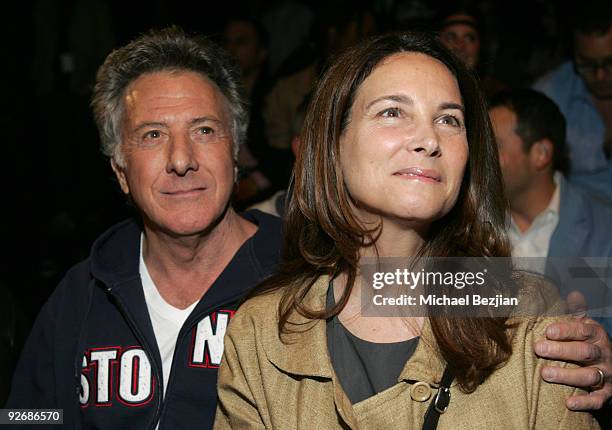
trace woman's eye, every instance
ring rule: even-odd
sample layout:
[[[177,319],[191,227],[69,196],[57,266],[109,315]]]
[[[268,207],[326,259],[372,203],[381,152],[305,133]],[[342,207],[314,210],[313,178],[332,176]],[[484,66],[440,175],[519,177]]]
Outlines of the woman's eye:
[[[386,118],[396,118],[401,116],[401,112],[399,108],[395,107],[391,107],[393,108],[388,108],[382,111],[379,115]]]
[[[456,117],[452,115],[445,115],[438,120],[439,123],[456,127],[461,127],[461,121]]]

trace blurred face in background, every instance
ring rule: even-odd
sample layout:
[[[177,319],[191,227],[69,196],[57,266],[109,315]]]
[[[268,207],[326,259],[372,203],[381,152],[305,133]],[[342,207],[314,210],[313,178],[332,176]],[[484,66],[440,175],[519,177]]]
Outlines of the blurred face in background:
[[[472,69],[476,67],[478,63],[481,43],[480,42],[480,36],[476,28],[476,21],[472,16],[464,14],[455,14],[445,18],[445,24],[440,33],[440,38],[444,45],[448,48],[466,64],[468,68]]]
[[[332,26],[328,28],[327,41],[329,53],[339,52],[358,43],[362,40],[368,38],[376,33],[376,22],[374,16],[369,12],[365,12],[357,15],[345,26]]]
[[[584,80],[589,90],[594,97],[600,99],[612,99],[612,24],[606,34],[593,34],[587,35],[577,32],[574,41],[574,61],[577,70]]]
[[[499,106],[490,110],[489,113],[499,151],[500,164],[503,176],[503,180],[506,193],[511,203],[531,186],[533,173],[530,161],[529,153],[525,152],[523,141],[516,132],[517,122],[516,114],[511,110],[504,106]]]
[[[266,60],[267,52],[261,41],[254,25],[248,21],[236,20],[230,22],[226,27],[224,33],[224,42],[226,47],[230,53],[237,61],[243,75],[247,76],[258,70]]]

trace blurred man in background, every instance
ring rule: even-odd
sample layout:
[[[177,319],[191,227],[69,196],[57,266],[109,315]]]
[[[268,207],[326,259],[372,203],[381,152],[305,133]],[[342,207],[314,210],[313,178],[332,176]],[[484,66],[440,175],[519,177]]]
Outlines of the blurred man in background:
[[[573,42],[574,51],[572,60],[565,62],[558,68],[535,83],[534,88],[548,95],[559,107],[567,121],[567,140],[569,152],[570,166],[569,174],[572,179],[597,193],[612,200],[612,167],[609,160],[612,147],[612,2],[601,0],[579,2],[576,8]]]
[[[609,227],[612,209],[570,183],[563,174],[565,164],[565,120],[555,103],[543,94],[529,89],[503,91],[493,98],[488,108],[499,151],[505,189],[510,206],[508,233],[512,247],[512,253],[520,267],[549,275],[557,282],[563,294],[570,294],[569,301],[574,310],[583,310],[587,307],[596,308],[601,317],[607,312],[600,309],[610,305],[609,287],[598,279],[591,279],[584,283],[580,283],[581,293],[570,293],[578,281],[560,282],[555,273],[550,272],[550,261],[559,261],[567,266],[580,261],[584,257],[605,257],[608,265],[612,256],[612,231]],[[583,376],[583,380],[575,380],[576,384],[591,390],[590,396],[583,396],[582,401],[593,401],[597,397],[596,406],[602,405],[608,389],[591,386],[605,373],[596,369],[606,369],[605,360],[590,358],[583,364],[590,366],[580,370],[592,372]],[[607,332],[612,332],[612,326],[608,317],[596,318],[603,326],[588,318],[581,321],[589,327],[591,334],[587,342],[595,344],[608,344]],[[546,380],[556,382],[563,373],[560,369],[547,368],[543,373]],[[585,286],[594,286],[596,295],[602,299],[585,303]],[[577,356],[560,354],[556,356],[549,350],[543,355],[549,358],[560,358],[573,361]],[[537,353],[542,355],[544,342],[536,344]],[[546,261],[547,257],[565,257],[562,261],[553,259]],[[610,418],[603,416],[601,420],[606,421]],[[608,346],[603,349],[608,355]]]

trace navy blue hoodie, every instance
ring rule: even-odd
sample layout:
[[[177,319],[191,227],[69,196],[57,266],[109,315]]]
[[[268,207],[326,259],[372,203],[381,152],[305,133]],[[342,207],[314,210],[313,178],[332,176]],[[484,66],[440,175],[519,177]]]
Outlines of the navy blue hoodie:
[[[89,258],[71,269],[42,309],[25,346],[13,380],[7,408],[60,408],[64,410],[64,428],[129,429],[154,429],[159,421],[159,429],[177,429],[212,428],[217,400],[216,388],[217,372],[223,349],[223,334],[239,302],[249,290],[276,268],[279,257],[281,226],[279,219],[258,211],[251,211],[242,215],[259,227],[256,233],[242,245],[226,268],[196,306],[179,333],[166,394],[162,400],[162,363],[145,301],[139,273],[139,253],[141,229],[137,222],[129,220],[116,225],[100,237],[94,244]]]

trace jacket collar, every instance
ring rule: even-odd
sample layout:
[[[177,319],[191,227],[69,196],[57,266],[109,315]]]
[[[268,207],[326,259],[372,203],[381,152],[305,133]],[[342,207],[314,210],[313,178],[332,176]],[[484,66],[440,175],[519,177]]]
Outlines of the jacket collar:
[[[426,382],[432,386],[437,387],[441,380],[446,364],[440,354],[436,340],[433,333],[429,319],[425,318],[419,342],[415,351],[411,358],[409,359],[399,377],[397,381],[421,381]]]
[[[294,323],[292,327],[297,332],[281,336],[285,342],[281,342],[278,327],[278,313],[275,313],[275,318],[268,320],[269,324],[264,331],[264,347],[269,361],[282,371],[295,375],[336,379],[331,362],[327,345],[326,320],[310,320],[296,313],[290,317],[290,321]],[[418,344],[413,356],[409,359],[399,377],[397,381],[424,381],[435,387],[439,384],[446,364],[438,351],[437,344],[427,317],[423,326],[423,330]],[[329,276],[321,276],[313,285],[304,299],[304,305],[313,310],[324,309],[327,290],[329,283]]]
[[[264,347],[268,358],[275,366],[284,371],[296,375],[318,377],[331,379],[333,374],[331,362],[327,346],[326,321],[322,320],[310,320],[295,312],[291,314],[289,328],[296,333],[282,334],[282,340],[278,328],[278,312],[275,312],[274,318],[269,320],[270,326],[264,330]],[[329,276],[321,276],[312,286],[303,301],[305,307],[315,310],[321,310],[325,308],[325,299],[329,280]]]
[[[560,193],[559,222],[551,238],[549,246],[549,257],[553,257],[579,255],[583,253],[583,246],[588,235],[587,204],[583,195],[561,175],[559,182]]]

